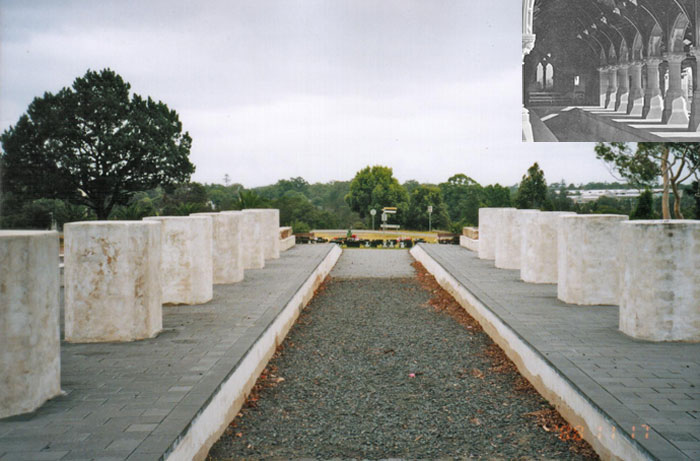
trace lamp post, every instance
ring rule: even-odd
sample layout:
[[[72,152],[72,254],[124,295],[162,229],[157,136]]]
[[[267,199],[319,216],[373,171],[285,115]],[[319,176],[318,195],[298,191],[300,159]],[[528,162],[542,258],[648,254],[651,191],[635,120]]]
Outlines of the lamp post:
[[[376,211],[375,209],[371,209],[370,212],[372,219],[372,229],[374,232],[375,228],[375,219]]]
[[[431,205],[429,205],[427,209],[429,216],[429,231],[432,231],[432,222],[431,217],[433,210],[433,206]]]

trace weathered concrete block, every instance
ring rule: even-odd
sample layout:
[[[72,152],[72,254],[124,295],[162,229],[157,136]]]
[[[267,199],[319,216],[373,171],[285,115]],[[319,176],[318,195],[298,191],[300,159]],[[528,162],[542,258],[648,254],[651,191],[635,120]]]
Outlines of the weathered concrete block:
[[[64,228],[65,330],[65,340],[71,342],[91,342],[130,341],[154,337],[162,328],[161,249],[161,223],[150,221],[93,221],[66,224]]]
[[[470,250],[478,253],[479,249],[479,241],[478,239],[474,239],[464,235],[460,235],[460,246],[461,246]]]
[[[284,227],[280,227],[280,240],[283,240],[293,235],[293,231],[292,227],[288,226]]]
[[[143,220],[161,221],[161,272],[163,293],[161,301],[165,304],[200,304],[210,301],[213,296],[212,221],[209,216],[191,216],[187,217],[173,216],[166,217],[148,217]]]
[[[296,239],[294,235],[290,235],[290,236],[280,240],[280,251],[285,251],[291,248],[295,245]]]
[[[618,256],[620,241],[621,222],[629,219],[625,215],[575,215],[577,216],[561,216],[558,231],[558,298],[564,302],[581,305],[618,304],[619,292],[619,265]]]
[[[262,241],[264,256],[265,259],[278,259],[280,252],[280,242],[279,209],[248,209],[244,212],[257,212],[260,216],[260,237]]]
[[[244,274],[241,245],[241,236],[243,225],[243,217],[241,212],[224,212],[222,213],[195,213],[190,216],[209,216],[212,220],[212,246],[213,268],[213,280],[214,284],[229,284],[238,282],[244,279]]]
[[[619,327],[621,331],[635,338],[656,341],[700,341],[700,220],[672,220],[668,221],[634,221],[621,224],[622,241],[620,254],[621,264]]]
[[[264,244],[262,236],[263,222],[263,215],[256,210],[250,209],[242,210],[243,216],[242,245],[244,269],[259,269],[264,268],[265,262]]]
[[[59,276],[58,266],[59,256],[58,233],[43,231],[0,231],[0,418],[34,411],[47,400],[60,394]]]
[[[500,212],[504,210],[515,210],[515,208],[479,208],[479,226],[478,230],[479,242],[479,258],[494,260],[495,258],[496,239],[499,229]]]
[[[557,283],[558,265],[557,267],[558,251],[557,241],[558,237],[559,216],[576,215],[572,212],[542,212],[533,214],[526,214],[522,216],[521,274],[521,279],[526,282],[533,283]]]
[[[541,213],[539,210],[522,210],[512,208],[508,209],[502,209],[497,220],[498,226],[496,233],[495,252],[495,267],[505,269],[520,269],[520,261],[522,241],[522,221],[525,215]]]

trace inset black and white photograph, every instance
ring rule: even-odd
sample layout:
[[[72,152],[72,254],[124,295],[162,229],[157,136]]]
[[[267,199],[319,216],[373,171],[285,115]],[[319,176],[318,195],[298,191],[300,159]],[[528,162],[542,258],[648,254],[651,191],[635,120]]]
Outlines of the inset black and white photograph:
[[[523,141],[548,142],[622,141],[684,142],[700,142],[700,93],[698,89],[698,0],[523,0]]]

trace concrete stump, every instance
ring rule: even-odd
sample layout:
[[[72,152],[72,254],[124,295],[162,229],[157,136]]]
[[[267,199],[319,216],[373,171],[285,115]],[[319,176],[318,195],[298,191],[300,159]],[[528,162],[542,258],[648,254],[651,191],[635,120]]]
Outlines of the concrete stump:
[[[478,255],[480,259],[484,259],[495,260],[495,255],[496,238],[498,231],[498,226],[501,210],[513,210],[516,208],[479,208],[479,221],[478,236],[479,244]]]
[[[256,210],[250,209],[242,211],[243,215],[242,248],[244,269],[259,269],[264,268],[265,262],[265,257],[263,240],[262,235],[262,230],[264,226],[263,221],[263,215]]]
[[[90,342],[131,341],[154,337],[162,328],[161,251],[161,226],[159,222],[145,221],[94,221],[90,222],[67,223],[64,228],[65,340],[71,342]]]
[[[618,259],[620,240],[621,222],[629,219],[625,215],[577,215],[560,217],[558,236],[558,299],[567,303],[582,305],[619,304],[619,263]]]
[[[664,221],[634,221],[621,224],[622,241],[620,256],[621,262],[619,327],[621,331],[634,338],[655,341],[700,341],[700,221],[684,220]]]
[[[577,215],[573,212],[541,212],[539,213],[523,215],[522,226],[521,265],[521,279],[526,282],[533,283],[557,283],[557,276],[558,270],[557,263],[558,249],[557,245],[559,216]]]
[[[166,304],[187,304],[191,305],[200,304],[210,301],[213,296],[212,224],[212,219],[207,216],[198,216],[182,217],[170,216],[168,217],[148,217],[143,220],[161,222],[161,254],[162,302]]]
[[[242,261],[241,240],[242,222],[243,218],[241,212],[225,212],[221,213],[195,213],[190,216],[209,216],[212,220],[212,246],[213,268],[213,284],[229,284],[241,281],[244,277],[244,271]]]
[[[542,213],[538,210],[522,210],[511,208],[502,210],[497,221],[495,248],[495,267],[505,269],[520,269],[520,261],[522,241],[522,222],[525,215]]]
[[[280,237],[279,214],[279,209],[247,209],[243,212],[257,212],[260,216],[260,237],[262,241],[264,255],[264,259],[278,259],[280,256]]]
[[[60,394],[59,275],[59,246],[58,233],[51,231],[0,231],[0,418],[31,412],[38,408],[47,400]]]

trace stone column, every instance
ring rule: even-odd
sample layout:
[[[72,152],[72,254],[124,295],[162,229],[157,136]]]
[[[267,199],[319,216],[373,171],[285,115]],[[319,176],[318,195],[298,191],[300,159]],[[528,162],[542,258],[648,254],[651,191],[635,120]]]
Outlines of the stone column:
[[[248,211],[255,211],[261,215],[261,238],[263,242],[264,259],[278,259],[280,252],[279,214],[279,209],[249,209]]]
[[[526,282],[533,283],[557,283],[557,268],[558,250],[557,246],[559,219],[560,216],[566,216],[577,215],[573,212],[539,212],[541,213],[527,214],[523,215],[521,255],[521,279]]]
[[[655,341],[700,341],[700,221],[696,220],[634,221],[622,224],[621,267],[621,289],[619,319],[619,329],[633,338]]]
[[[190,216],[209,216],[212,220],[212,248],[213,270],[213,284],[229,284],[241,281],[244,277],[244,271],[242,261],[241,240],[242,222],[243,218],[241,212],[224,212],[222,213],[195,213]]]
[[[659,73],[659,66],[662,61],[660,58],[653,57],[646,60],[647,70],[647,85],[644,96],[644,104],[642,112],[642,117],[646,119],[661,119],[663,111],[664,103],[660,88]]]
[[[629,63],[623,63],[618,66],[618,74],[617,83],[618,87],[617,98],[615,108],[616,111],[627,111],[628,102],[629,98],[629,79],[628,75]]]
[[[205,303],[211,300],[213,296],[212,224],[212,219],[207,216],[167,216],[165,217],[146,217],[144,220],[161,222],[161,256],[162,300],[163,304],[187,304],[192,305]]]
[[[629,90],[629,98],[627,108],[627,112],[630,116],[641,117],[644,104],[644,92],[642,88],[642,63],[637,61],[630,64],[629,71],[631,79],[631,86]]]
[[[262,234],[262,216],[258,211],[247,209],[242,212],[244,217],[243,222],[242,245],[244,269],[260,269],[264,268],[265,262],[265,258]]]
[[[693,80],[693,98],[690,110],[689,131],[700,131],[700,75],[696,75],[700,70],[700,50],[694,49],[691,52],[695,58],[696,61],[696,65],[694,69]]]
[[[510,209],[503,209],[499,216],[495,248],[495,267],[505,269],[520,269],[520,262],[522,239],[522,230],[521,223],[525,214],[541,213],[539,210],[520,210],[512,208]]]
[[[150,221],[92,221],[65,224],[64,229],[65,340],[71,342],[90,342],[131,341],[154,337],[162,328],[161,249],[161,223]]]
[[[37,409],[47,400],[60,394],[59,275],[59,248],[58,233],[51,231],[14,231],[0,230],[0,418],[31,412]]]
[[[530,142],[534,141],[534,138],[530,121],[529,112],[526,108],[523,100],[522,111],[522,141],[526,142]],[[535,45],[535,35],[527,33],[523,33],[522,40],[522,53],[523,65],[526,54],[527,56]],[[523,74],[523,85],[525,84]],[[525,94],[523,90],[523,96]]]
[[[667,124],[680,124],[689,125],[689,118],[687,112],[687,101],[681,87],[681,66],[682,62],[685,58],[685,54],[669,54],[665,56],[669,66],[669,87],[664,100],[664,107],[662,115],[662,123]]]
[[[515,208],[488,208],[484,207],[479,209],[479,238],[478,236],[479,248],[478,255],[480,259],[484,259],[495,260],[495,247],[496,237],[499,230],[499,218],[502,210],[515,210]]]
[[[608,92],[609,80],[608,69],[609,68],[605,67],[598,68],[599,76],[599,99],[601,107],[606,107],[606,101]]]
[[[617,305],[619,297],[619,270],[618,251],[620,243],[620,223],[629,219],[625,215],[575,215],[577,216],[561,216],[558,232],[558,299],[567,303],[582,305]]]
[[[606,102],[606,108],[614,110],[617,105],[617,94],[618,90],[617,83],[618,71],[617,73],[618,67],[616,66],[608,66],[608,84]]]

